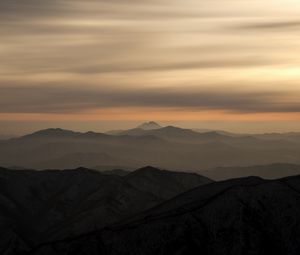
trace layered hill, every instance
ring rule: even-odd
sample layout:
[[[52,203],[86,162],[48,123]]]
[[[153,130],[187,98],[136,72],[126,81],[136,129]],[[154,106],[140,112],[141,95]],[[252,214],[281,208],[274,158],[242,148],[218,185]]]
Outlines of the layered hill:
[[[0,253],[4,254],[15,251],[22,247],[27,249],[40,243],[61,239],[103,228],[108,225],[164,202],[164,201],[190,189],[201,185],[211,183],[209,179],[194,174],[167,172],[169,178],[165,179],[166,171],[149,167],[137,170],[138,179],[134,178],[135,172],[122,178],[114,173],[108,174],[103,174],[96,171],[83,168],[62,171],[52,170],[39,171],[25,170],[11,170],[0,168]],[[162,189],[158,192],[157,185],[161,185]],[[176,178],[180,174],[180,181]]]
[[[284,164],[276,163],[278,164],[263,165],[243,167],[220,167],[205,171],[200,173],[214,180],[219,181],[228,179],[244,177],[251,176],[256,176],[261,177],[267,179],[276,179],[285,177],[289,176],[300,175],[300,165],[290,164]]]
[[[170,126],[147,130],[139,128],[124,131],[118,135],[114,135],[92,132],[83,133],[60,129],[46,129],[25,136],[4,141],[0,141],[0,165],[10,168],[16,166],[21,168],[38,169],[52,168],[57,169],[74,168],[81,166],[88,168],[107,169],[112,169],[119,166],[123,166],[127,169],[136,169],[147,165],[151,165],[173,170],[185,169],[194,171],[211,169],[217,167],[230,167],[256,165],[264,165],[278,163],[300,164],[300,142],[296,139],[285,139],[283,134],[281,139],[275,139],[246,135],[235,136],[223,134],[218,132],[207,132],[201,133],[186,129]]]
[[[23,254],[46,255],[56,255],[61,254],[72,255],[93,254],[112,255],[116,254],[133,255],[137,254],[152,255],[158,254],[165,255],[172,254],[185,255],[192,254],[215,255],[259,255],[266,254],[281,255],[285,254],[296,255],[300,253],[300,245],[299,241],[300,235],[300,176],[270,181],[255,177],[238,179],[215,183],[196,188],[178,196],[156,207],[138,215],[122,223],[114,225],[101,231],[96,231],[73,238],[41,245]]]

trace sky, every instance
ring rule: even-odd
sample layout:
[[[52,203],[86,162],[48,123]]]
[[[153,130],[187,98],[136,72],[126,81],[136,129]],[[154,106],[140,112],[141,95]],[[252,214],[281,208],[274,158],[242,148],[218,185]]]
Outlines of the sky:
[[[175,124],[184,127],[222,129],[238,132],[277,132],[300,131],[300,0],[109,0],[0,0],[0,133],[10,134],[23,133],[47,127],[59,127],[77,130],[92,130],[99,131],[128,128],[144,121],[154,120],[167,125]]]

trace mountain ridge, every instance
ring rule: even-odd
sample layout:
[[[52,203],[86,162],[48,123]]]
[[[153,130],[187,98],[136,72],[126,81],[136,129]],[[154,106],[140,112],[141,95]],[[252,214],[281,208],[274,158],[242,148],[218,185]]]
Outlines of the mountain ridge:
[[[142,183],[135,179],[129,179],[125,176],[121,176],[117,173],[102,173],[95,170],[80,167],[75,169],[34,171],[35,170],[13,170],[0,168],[0,204],[2,209],[0,213],[0,237],[5,237],[0,243],[0,251],[5,250],[14,239],[17,244],[16,236],[26,237],[28,247],[44,242],[75,236],[79,234],[101,228],[152,207],[172,197],[193,187],[206,184],[208,179],[204,177],[191,181],[190,173],[182,173],[181,179],[187,181],[185,186],[180,185],[172,179],[168,180],[162,179],[160,170],[154,170],[159,174],[144,177]],[[153,181],[165,187],[157,193],[156,186],[151,185]],[[178,173],[169,172],[170,178]],[[10,230],[14,230],[10,236]],[[24,244],[23,239],[19,242]],[[142,171],[138,173],[143,175]]]
[[[300,246],[298,239],[300,235],[299,221],[300,205],[299,207],[300,175],[276,180],[265,180],[255,177],[250,177],[214,183],[193,189],[171,199],[154,208],[140,214],[133,218],[98,231],[91,232],[73,239],[59,241],[42,245],[31,251],[33,255],[57,255],[68,249],[68,255],[93,254],[114,255],[118,254],[133,255],[144,254],[149,255],[160,254],[164,255],[173,254],[183,255],[192,254],[214,255],[223,254],[233,255],[268,254],[282,255],[284,254],[295,255],[299,254]]]

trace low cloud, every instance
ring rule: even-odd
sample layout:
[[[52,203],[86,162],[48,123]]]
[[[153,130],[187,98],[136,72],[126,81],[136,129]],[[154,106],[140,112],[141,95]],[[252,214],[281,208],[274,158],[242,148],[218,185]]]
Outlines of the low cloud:
[[[147,107],[216,110],[247,113],[252,112],[300,112],[299,96],[292,92],[292,84],[298,77],[295,70],[299,65],[299,36],[294,33],[284,33],[268,38],[251,33],[240,35],[241,31],[289,30],[300,27],[300,20],[282,20],[291,13],[283,11],[284,15],[275,14],[270,20],[267,14],[278,13],[269,8],[272,4],[254,0],[237,1],[233,0],[204,1],[186,0],[99,0],[0,0],[0,113],[74,113],[94,109],[114,107]],[[284,82],[283,92],[262,92],[257,84],[271,83],[276,81],[276,74],[281,79],[274,85],[278,91],[279,83]],[[232,81],[243,85],[226,90],[222,87]],[[215,84],[214,89],[204,89],[206,83]],[[26,80],[27,75],[33,77],[36,83]],[[6,81],[7,76],[14,77],[15,81]],[[61,82],[56,76],[68,77]],[[264,6],[258,16],[257,10]],[[181,84],[183,89],[175,88]]]
[[[98,109],[120,107],[133,107],[138,108],[142,107],[163,108],[173,108],[191,110],[191,109],[204,110],[218,110],[243,113],[293,112],[300,112],[300,100],[291,100],[296,98],[294,94],[270,92],[240,92],[218,91],[183,89],[162,89],[158,90],[150,89],[135,89],[117,90],[100,88],[102,89],[64,88],[43,87],[41,88],[7,87],[1,89],[0,102],[0,111],[3,113],[75,113],[93,109]]]
[[[280,21],[262,22],[246,23],[246,24],[238,26],[239,29],[249,29],[258,31],[261,30],[276,30],[280,31],[284,30],[299,29],[300,27],[300,20],[294,20],[290,21]]]

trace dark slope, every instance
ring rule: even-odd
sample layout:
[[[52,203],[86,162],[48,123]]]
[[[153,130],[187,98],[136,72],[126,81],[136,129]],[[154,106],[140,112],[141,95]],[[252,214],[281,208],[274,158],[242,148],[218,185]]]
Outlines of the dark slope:
[[[142,192],[129,184],[120,177],[109,175],[105,175],[86,169],[80,169],[64,171],[46,171],[40,172],[23,170],[21,171],[14,171],[1,169],[0,174],[0,181],[1,229],[1,236],[6,236],[7,241],[11,241],[11,237],[6,233],[12,231],[15,235],[20,236],[29,245],[47,240],[51,240],[81,233],[102,227],[129,215],[153,206],[163,201],[161,198],[154,196],[150,193]],[[5,244],[2,238],[1,245]]]
[[[125,180],[133,186],[145,192],[151,191],[153,195],[164,198],[164,199],[168,199],[197,186],[208,184],[212,182],[211,180],[206,177],[201,176],[197,174],[190,173],[174,172],[170,171],[162,170],[148,166],[135,171],[125,176]]]
[[[122,169],[114,169],[110,170],[106,170],[101,172],[102,174],[113,175],[121,176],[123,177],[129,174],[130,172],[131,171],[127,171]]]
[[[202,172],[200,173],[216,181],[224,180],[234,178],[238,178],[250,176],[257,176],[261,177],[265,179],[276,179],[300,174],[300,165],[288,164],[273,164],[269,165],[252,166],[246,167],[220,167]]]
[[[41,130],[25,136],[21,137],[23,139],[29,139],[48,138],[67,137],[69,138],[76,137],[81,135],[81,133],[72,131],[70,130],[66,130],[58,128],[51,128],[47,129]]]
[[[198,254],[207,255],[262,255],[266,254],[279,255],[300,255],[300,176],[271,181],[252,177],[212,184],[197,188],[169,201],[164,204],[139,215],[132,220],[101,231],[92,232],[87,235],[83,235],[76,238],[43,245],[33,250],[28,254],[41,255],[88,255],[92,254],[111,255],[115,254],[134,255],[154,255],[158,254],[163,255],[173,254],[182,255]]]
[[[9,170],[0,168],[0,255],[11,249],[18,249],[18,245],[31,247],[43,242],[65,238],[98,229],[162,203],[171,194],[158,194],[155,186],[138,184],[138,180],[130,181],[115,174],[104,174],[84,168],[60,171],[52,170],[39,171],[25,170]],[[191,174],[181,174],[182,183],[186,183],[184,187],[180,186],[173,175],[179,174],[170,172],[168,180],[159,175],[155,177],[157,182],[166,187],[172,187],[172,196],[176,196],[183,191],[202,184],[200,176]],[[139,170],[139,176],[143,179],[143,172]],[[191,176],[195,179],[194,183],[190,180]],[[161,171],[157,169],[152,168],[153,171]]]

